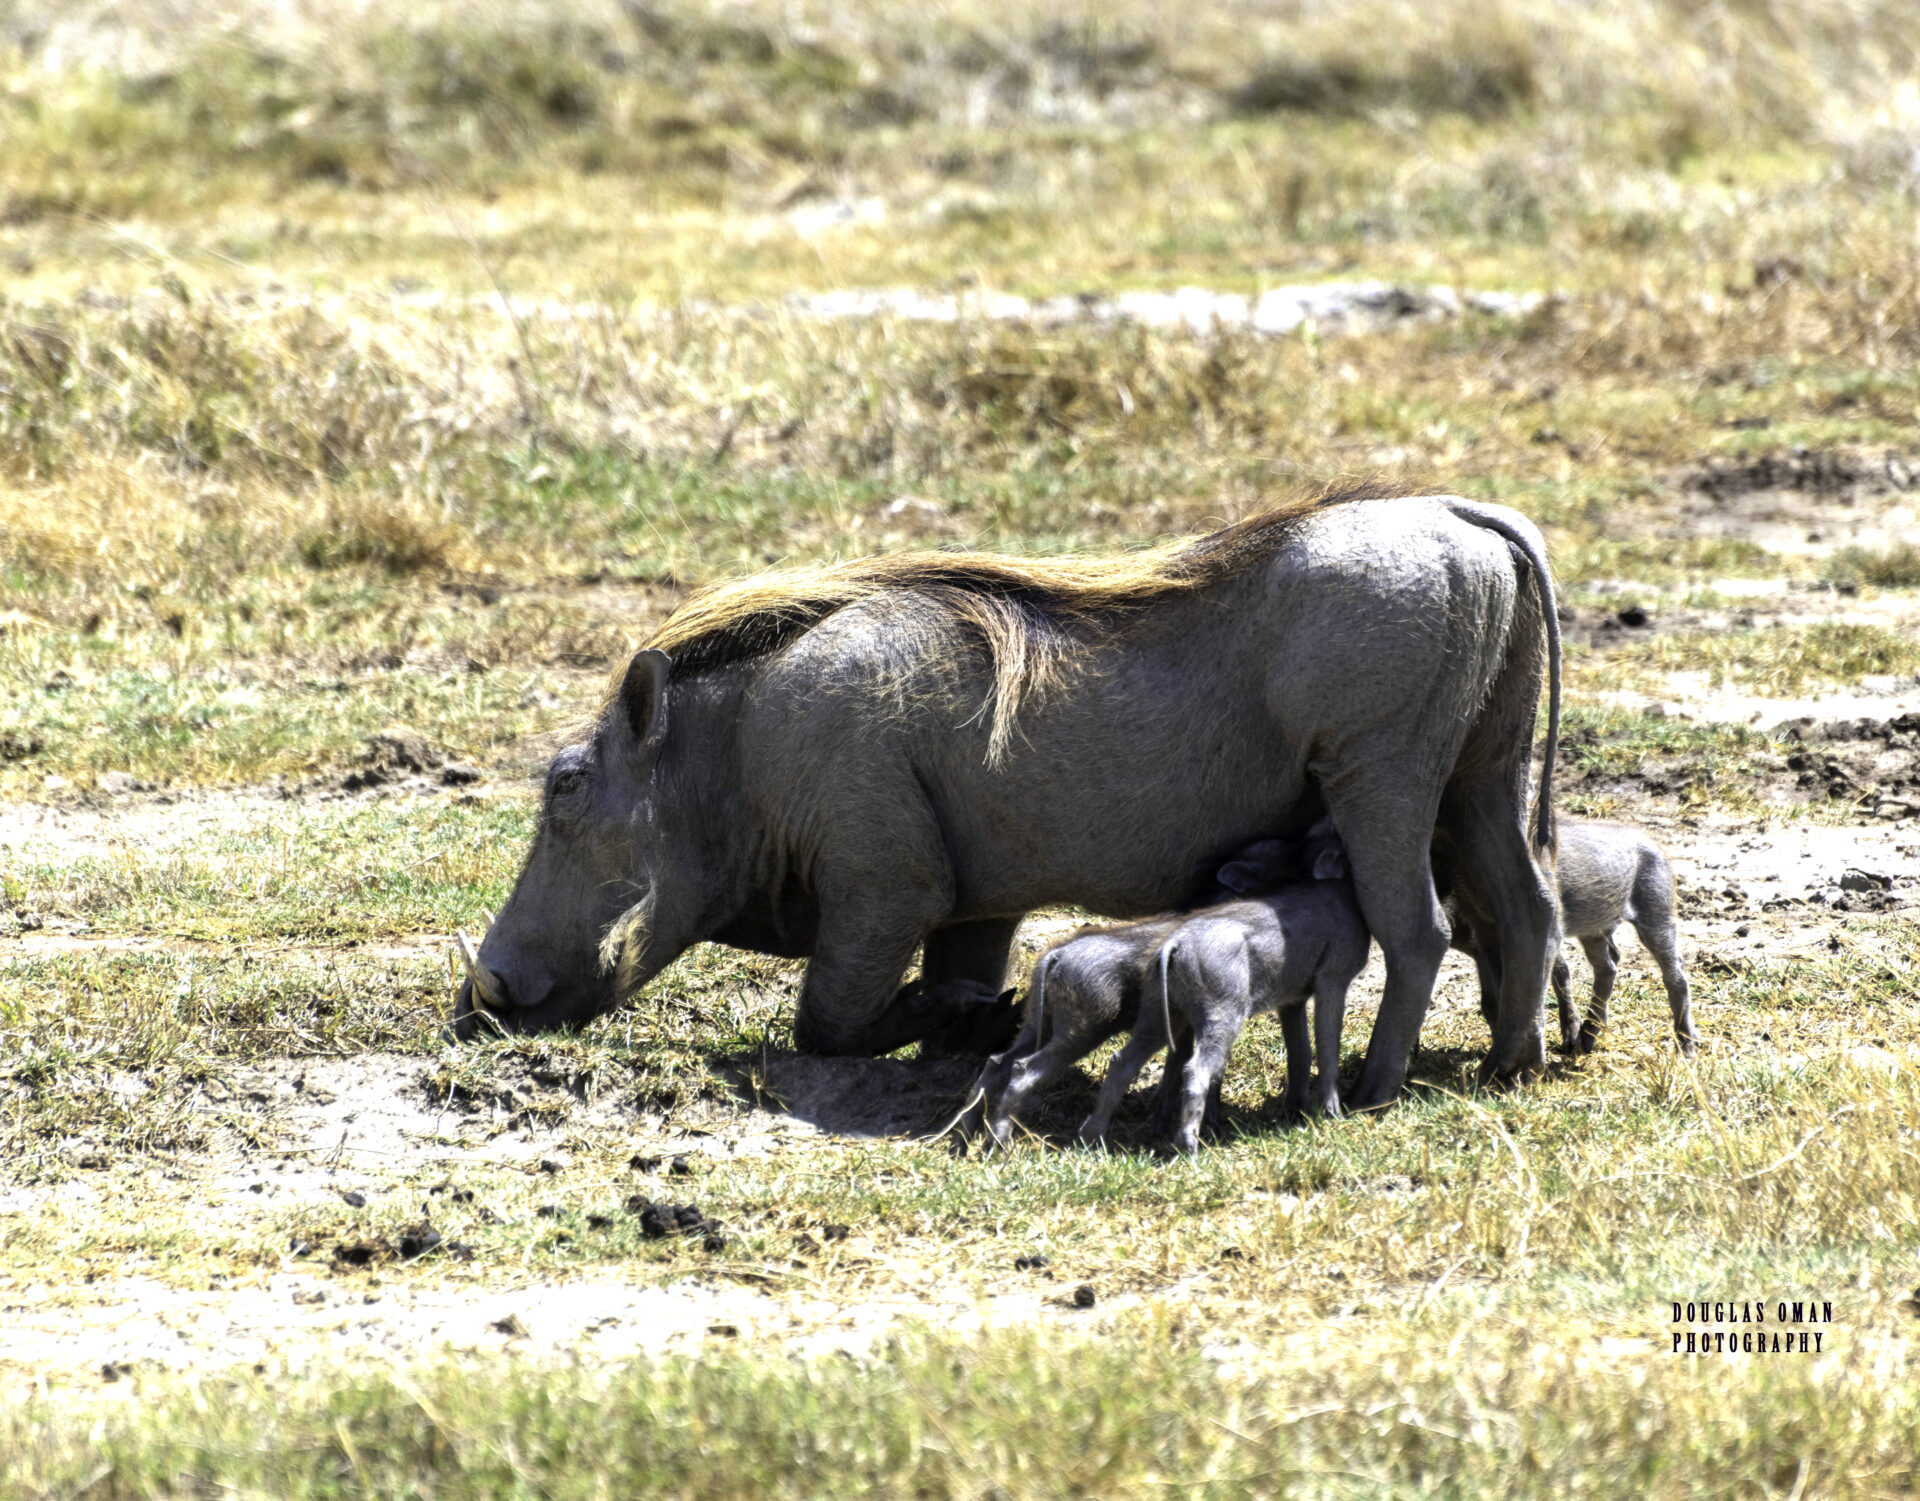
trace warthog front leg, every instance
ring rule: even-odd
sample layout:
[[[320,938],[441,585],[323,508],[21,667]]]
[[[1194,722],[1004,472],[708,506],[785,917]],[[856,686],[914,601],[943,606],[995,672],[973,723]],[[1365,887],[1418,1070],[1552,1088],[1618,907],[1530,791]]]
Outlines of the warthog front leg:
[[[794,1021],[795,1043],[801,1051],[821,1054],[879,1056],[921,1039],[995,998],[982,987],[951,983],[932,988],[922,983],[900,988],[901,975],[950,902],[949,892],[900,881],[899,872],[861,868],[830,869],[819,879],[820,918]]]
[[[957,980],[972,981],[996,993],[1003,990],[1011,949],[1022,916],[974,920],[939,927],[926,936],[923,948],[922,974],[930,987]]]
[[[1038,1033],[1032,1022],[1027,1021],[1009,1048],[987,1060],[970,1088],[960,1113],[948,1129],[962,1148],[979,1132],[1006,1091],[1018,1066],[1035,1051]]]
[[[1279,1019],[1281,1025],[1287,1060],[1286,1081],[1282,1098],[1282,1114],[1290,1122],[1304,1116],[1311,1096],[1311,1076],[1314,1050],[1306,1008],[1296,1005],[1288,1005],[1281,1008]]]
[[[1339,1073],[1345,1006],[1351,979],[1320,976],[1315,981],[1314,1008],[1315,1051],[1319,1068],[1313,1096],[1314,1107],[1327,1117],[1338,1118],[1342,1113],[1339,1091]]]
[[[1140,1016],[1126,1044],[1110,1065],[1094,1109],[1078,1129],[1078,1140],[1088,1144],[1104,1142],[1109,1134],[1112,1118],[1140,1071],[1155,1054],[1168,1045],[1165,1024],[1157,1007],[1143,1004]],[[1181,1026],[1181,1019],[1176,1016],[1173,1023],[1177,1031]]]
[[[924,942],[921,982],[932,1002],[954,1008],[952,1019],[938,1024],[923,1037],[922,1056],[993,1055],[1007,1051],[1021,1026],[1022,1011],[1010,994],[1000,992],[1019,918],[996,918],[941,927],[928,934]]]
[[[1007,1082],[992,1102],[986,1116],[988,1134],[996,1145],[1004,1145],[1011,1135],[1013,1126],[1029,1102],[1065,1074],[1098,1040],[1056,1031],[1046,1044],[1025,1056],[1019,1057],[1009,1066]]]

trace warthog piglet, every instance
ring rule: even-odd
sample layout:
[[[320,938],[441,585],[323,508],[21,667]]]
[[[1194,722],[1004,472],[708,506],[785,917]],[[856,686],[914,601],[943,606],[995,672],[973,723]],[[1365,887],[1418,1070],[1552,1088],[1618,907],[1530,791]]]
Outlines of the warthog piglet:
[[[1136,1022],[1161,944],[1187,919],[1185,914],[1173,914],[1121,926],[1082,929],[1044,952],[1034,965],[1023,1028],[1010,1047],[986,1063],[974,1086],[972,1103],[956,1123],[964,1140],[984,1123],[994,1143],[1004,1144],[1024,1107],[1100,1043]],[[1330,820],[1323,817],[1300,838],[1263,840],[1244,847],[1219,869],[1209,900],[1262,890],[1320,869],[1345,869],[1344,854]],[[1175,1087],[1170,1073],[1161,1095],[1162,1129],[1170,1129]]]
[[[1307,1104],[1316,1041],[1321,1069],[1313,1103],[1337,1116],[1339,1046],[1347,990],[1368,959],[1370,936],[1345,873],[1344,857],[1335,852],[1318,863],[1313,881],[1287,883],[1264,897],[1227,903],[1189,917],[1161,946],[1152,995],[1142,1007],[1131,1038],[1109,1070],[1095,1109],[1080,1129],[1082,1140],[1105,1140],[1113,1114],[1145,1061],[1173,1040],[1167,1075],[1174,1075],[1180,1034],[1191,1034],[1190,1052],[1180,1073],[1175,1146],[1183,1152],[1196,1152],[1207,1101],[1216,1095],[1231,1047],[1253,1013],[1270,1009],[1279,1013],[1289,1061],[1284,1107],[1296,1115]],[[1314,1039],[1309,1040],[1305,1002],[1315,1000]]]
[[[1593,994],[1583,1022],[1571,999],[1569,968],[1564,956],[1557,955],[1552,968],[1552,986],[1557,1001],[1563,1044],[1569,1052],[1591,1053],[1606,1022],[1620,954],[1612,935],[1622,923],[1631,924],[1660,969],[1672,1013],[1675,1034],[1684,1053],[1693,1053],[1699,1040],[1691,1015],[1689,984],[1679,960],[1674,881],[1668,859],[1643,831],[1624,824],[1563,819],[1559,826],[1557,878],[1564,936],[1578,939],[1593,969]],[[1483,1013],[1489,1013],[1498,990],[1499,971],[1496,942],[1469,919],[1456,919],[1455,946],[1474,957],[1480,973]]]

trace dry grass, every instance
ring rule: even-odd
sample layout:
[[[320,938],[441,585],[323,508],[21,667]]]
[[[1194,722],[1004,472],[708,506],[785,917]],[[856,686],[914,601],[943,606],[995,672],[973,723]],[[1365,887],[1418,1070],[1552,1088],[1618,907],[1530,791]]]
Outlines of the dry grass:
[[[1899,543],[1885,548],[1871,549],[1854,547],[1841,550],[1829,561],[1827,576],[1840,583],[1868,584],[1883,588],[1920,588],[1920,548],[1911,543]]]
[[[1753,694],[1777,696],[1802,693],[1812,687],[1831,688],[1852,683],[1867,675],[1910,675],[1920,668],[1920,646],[1909,631],[1830,621],[1802,628],[1777,627],[1765,630],[1693,631],[1659,635],[1650,641],[1616,649],[1594,664],[1575,664],[1583,688],[1596,689],[1657,686],[1670,672],[1701,673],[1712,687],[1731,685]]]
[[[1592,693],[1694,676],[1776,695],[1920,669],[1902,607],[1914,560],[1898,542],[1805,557],[1695,531],[1704,461],[1856,476],[1789,496],[1812,516],[1872,513],[1920,454],[1916,55],[1906,4],[1649,0],[1084,7],[950,0],[934,7],[437,2],[408,8],[19,1],[0,17],[0,797],[55,802],[54,830],[106,771],[171,785],[332,780],[393,720],[497,771],[521,766],[689,590],[762,570],[939,546],[1055,558],[1139,549],[1355,478],[1504,500],[1539,520],[1583,611],[1621,587],[1679,601],[1735,576],[1862,588],[1874,618],[1670,633],[1571,661],[1573,764],[1602,774],[1686,760],[1678,814],[1750,818],[1763,736],[1597,711]],[[627,1192],[628,1126],[580,1125],[565,1191],[476,1167],[497,1220],[456,1224],[478,1261],[392,1271],[399,1286],[613,1267],[640,1282],[739,1272],[797,1301],[998,1297],[1025,1249],[1140,1306],[1117,1319],[1109,1351],[1069,1334],[915,1340],[846,1370],[738,1357],[583,1374],[475,1364],[381,1380],[353,1371],[146,1386],[116,1417],[70,1395],[0,1416],[0,1492],[430,1493],[1087,1493],[1897,1493],[1912,1486],[1915,1179],[1910,923],[1756,914],[1768,951],[1713,940],[1694,968],[1707,1057],[1681,1065],[1647,974],[1629,969],[1603,1051],[1512,1097],[1467,1088],[1486,1030],[1466,1003],[1435,1012],[1409,1101],[1380,1121],[1280,1130],[1278,1039],[1250,1033],[1229,1080],[1231,1137],[1191,1164],[1025,1146],[991,1164],[885,1142],[723,1165],[699,1189],[736,1237],[721,1257],[583,1223]],[[37,1207],[0,1219],[0,1272],[31,1282],[86,1270],[182,1287],[274,1276],[290,1237],[345,1233],[344,1211],[212,1213],[218,1175],[289,1149],[270,1124],[212,1087],[295,1056],[393,1059],[470,1098],[539,1066],[639,1102],[721,1111],[785,1034],[795,969],[713,949],[683,960],[641,1005],[576,1037],[439,1052],[439,961],[412,947],[497,905],[530,828],[525,798],[291,805],[189,836],[190,804],[136,809],[146,834],[107,848],[32,843],[0,867],[0,920],[152,947],[10,960],[0,992],[0,1145]],[[1551,293],[1526,317],[1465,316],[1358,338],[803,317],[788,292],[896,285],[1048,295],[1201,285],[1239,292],[1336,276]],[[1842,1304],[1831,1362],[1681,1365],[1658,1351],[1671,1298],[1752,1291]],[[794,1234],[839,1221],[870,1247],[869,1265],[795,1257]],[[117,1192],[74,1210],[75,1145],[107,1152]],[[392,1216],[443,1170],[396,1165]],[[1076,1078],[1037,1127],[1071,1125],[1092,1086]]]
[[[594,1485],[682,1497],[793,1496],[1159,1496],[1171,1485],[1196,1496],[1365,1495],[1397,1490],[1524,1496],[1708,1495],[1900,1493],[1920,1434],[1910,1392],[1884,1393],[1871,1368],[1893,1342],[1877,1336],[1820,1369],[1747,1360],[1662,1364],[1632,1382],[1584,1340],[1545,1338],[1454,1293],[1389,1331],[1350,1325],[1340,1333],[1341,1360],[1290,1345],[1268,1365],[1217,1368],[1151,1319],[1125,1319],[1109,1345],[1021,1332],[964,1344],[929,1334],[904,1339],[873,1364],[806,1367],[753,1355],[597,1374],[501,1361],[343,1387],[320,1376],[288,1386],[244,1377],[154,1398],[98,1422],[90,1442],[55,1403],[39,1404],[7,1421],[22,1488],[91,1482],[102,1496],[133,1496],[192,1477],[249,1493],[307,1497],[358,1493],[487,1496],[522,1488],[562,1497],[594,1495]],[[1469,1338],[1486,1358],[1472,1374],[1460,1374],[1447,1353]]]

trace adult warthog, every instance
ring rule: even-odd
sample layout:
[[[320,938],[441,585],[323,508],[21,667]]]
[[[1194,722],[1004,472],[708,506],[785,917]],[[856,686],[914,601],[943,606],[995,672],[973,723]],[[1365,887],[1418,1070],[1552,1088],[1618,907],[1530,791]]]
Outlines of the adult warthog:
[[[1106,560],[1034,560],[966,554],[905,554],[753,579],[695,596],[630,663],[587,740],[557,753],[548,772],[539,832],[509,900],[486,934],[456,1002],[455,1032],[471,1036],[483,1008],[511,1031],[575,1024],[619,1005],[700,940],[809,960],[794,1027],[798,1046],[819,1053],[884,1054],[951,1021],[965,997],[1001,986],[1016,925],[1033,908],[1071,902],[1113,919],[1161,912],[1191,898],[1234,850],[1260,837],[1302,830],[1323,800],[1347,849],[1360,906],[1386,960],[1385,996],[1351,1108],[1384,1105],[1400,1087],[1450,938],[1428,863],[1437,824],[1459,856],[1457,880],[1500,943],[1502,993],[1486,1077],[1519,1077],[1544,1067],[1542,1004],[1556,923],[1549,882],[1533,856],[1553,845],[1550,789],[1559,711],[1558,629],[1541,536],[1516,512],[1454,498],[1331,499],[1276,509],[1196,540]],[[1542,667],[1549,668],[1549,725],[1531,849],[1526,815],[1532,735]],[[922,944],[925,985],[901,989],[901,976]]]

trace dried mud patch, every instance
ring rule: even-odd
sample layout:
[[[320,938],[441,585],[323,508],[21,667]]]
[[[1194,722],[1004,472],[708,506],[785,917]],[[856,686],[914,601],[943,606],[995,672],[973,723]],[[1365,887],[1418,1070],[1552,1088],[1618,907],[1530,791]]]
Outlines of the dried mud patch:
[[[534,1357],[609,1360],[696,1350],[712,1342],[773,1345],[789,1353],[864,1356],[908,1323],[964,1330],[1058,1318],[1100,1326],[1140,1300],[1122,1291],[1091,1316],[1060,1297],[1051,1275],[1027,1271],[985,1290],[937,1256],[834,1225],[803,1228],[778,1203],[734,1203],[712,1177],[723,1165],[778,1167],[787,1153],[858,1151],[862,1140],[922,1128],[971,1080],[971,1062],[781,1058],[723,1070],[740,1088],[693,1092],[667,1113],[651,1113],[605,1076],[581,1077],[539,1057],[501,1056],[484,1081],[444,1087],[455,1061],[372,1053],[355,1058],[277,1062],[235,1072],[221,1107],[250,1113],[273,1147],[231,1148],[168,1164],[127,1158],[70,1176],[0,1189],[0,1245],[75,1239],[75,1226],[99,1225],[77,1257],[12,1258],[0,1281],[9,1337],[0,1347],[0,1380],[135,1392],[143,1374],[252,1365],[260,1371],[502,1350]],[[210,1281],[199,1282],[163,1256],[117,1248],[128,1213],[233,1245]],[[699,1204],[699,1233],[676,1240],[651,1226],[647,1205]]]
[[[1608,737],[1593,729],[1572,729],[1566,737],[1567,753],[1557,787],[1561,797],[1585,811],[1642,819],[1652,812],[1699,812],[1703,804],[1732,792],[1764,812],[1788,815],[1805,811],[1856,824],[1879,823],[1911,830],[1920,810],[1920,711],[1886,718],[1817,720],[1808,715],[1778,725],[1771,733],[1731,749],[1712,747],[1646,754],[1623,766],[1608,751]]]
[[[1797,447],[1776,452],[1706,460],[1676,477],[1682,504],[1667,533],[1678,538],[1721,538],[1747,541],[1788,556],[1822,557],[1848,546],[1876,547],[1911,539],[1920,529],[1920,454],[1845,446],[1816,449]]]
[[[1143,1300],[1125,1292],[1103,1300],[1098,1310],[1078,1312],[1049,1279],[1029,1277],[1017,1290],[983,1296],[955,1283],[931,1284],[923,1294],[878,1293],[859,1287],[766,1291],[725,1275],[691,1276],[651,1285],[604,1269],[559,1280],[466,1268],[432,1285],[343,1280],[294,1269],[265,1273],[246,1286],[191,1292],[143,1277],[58,1291],[38,1285],[0,1287],[0,1309],[9,1317],[9,1339],[0,1354],[0,1381],[43,1390],[49,1385],[138,1393],[142,1376],[251,1366],[264,1375],[361,1362],[402,1368],[423,1358],[504,1352],[523,1357],[603,1362],[692,1353],[716,1346],[774,1348],[794,1357],[867,1357],[905,1326],[934,1327],[956,1334],[1058,1319],[1088,1333],[1107,1327]]]

